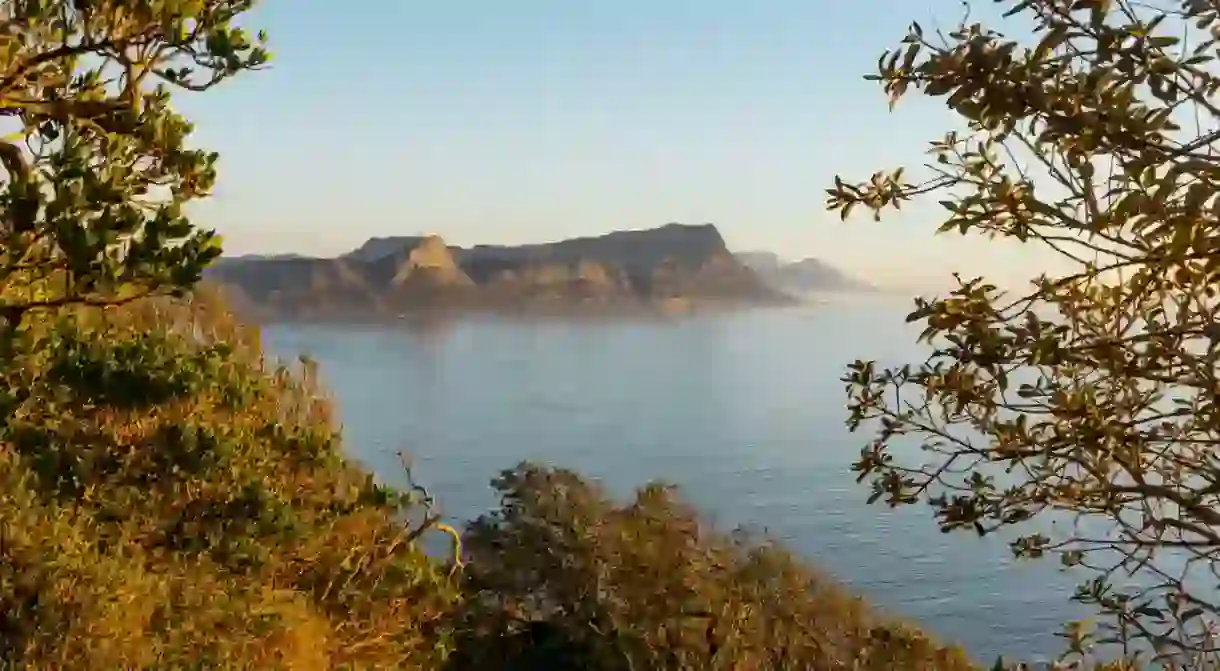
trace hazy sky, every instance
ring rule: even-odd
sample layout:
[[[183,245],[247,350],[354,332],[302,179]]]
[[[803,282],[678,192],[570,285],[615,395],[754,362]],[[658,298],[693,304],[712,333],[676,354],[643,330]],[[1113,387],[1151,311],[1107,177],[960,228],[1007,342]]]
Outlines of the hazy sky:
[[[198,122],[197,141],[222,153],[220,181],[213,199],[196,210],[198,223],[221,230],[230,253],[271,252],[338,254],[375,235],[439,234],[452,243],[540,241],[676,222],[717,224],[733,249],[770,249],[789,257],[818,256],[880,281],[924,284],[955,269],[1023,277],[1037,266],[1033,256],[977,241],[932,236],[936,211],[914,211],[876,225],[863,217],[846,224],[823,210],[824,192],[834,175],[867,176],[873,169],[919,164],[924,148],[953,122],[941,105],[915,102],[889,113],[878,85],[863,81],[884,49],[897,45],[910,21],[951,25],[962,11],[954,0],[760,0],[466,1],[348,0],[263,0],[247,22],[270,32],[273,65],[179,104]]]

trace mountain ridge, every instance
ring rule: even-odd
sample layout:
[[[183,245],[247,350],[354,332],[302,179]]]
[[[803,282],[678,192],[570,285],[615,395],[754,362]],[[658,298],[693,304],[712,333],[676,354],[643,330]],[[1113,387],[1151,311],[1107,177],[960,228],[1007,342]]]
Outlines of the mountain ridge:
[[[670,224],[650,229],[613,231],[603,235],[513,246],[494,245],[452,246],[436,235],[371,238],[362,245],[336,258],[289,256],[228,258],[208,269],[207,278],[238,297],[237,303],[264,316],[295,318],[351,318],[400,315],[421,310],[488,310],[497,311],[657,309],[673,310],[791,304],[795,299],[772,287],[731,253],[715,225]]]

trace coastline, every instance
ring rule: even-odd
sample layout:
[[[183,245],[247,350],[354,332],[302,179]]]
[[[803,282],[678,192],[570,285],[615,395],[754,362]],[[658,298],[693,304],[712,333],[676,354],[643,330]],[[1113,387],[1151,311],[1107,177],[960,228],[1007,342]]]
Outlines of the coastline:
[[[681,299],[651,303],[640,302],[590,303],[559,302],[549,303],[528,303],[512,305],[463,305],[459,304],[416,306],[395,313],[373,310],[315,311],[237,310],[240,317],[258,324],[296,325],[407,326],[429,326],[439,323],[472,319],[569,321],[574,320],[585,322],[642,320],[653,321],[672,321],[711,315],[815,306],[819,301],[808,298],[788,297],[780,300],[750,301],[711,299]]]

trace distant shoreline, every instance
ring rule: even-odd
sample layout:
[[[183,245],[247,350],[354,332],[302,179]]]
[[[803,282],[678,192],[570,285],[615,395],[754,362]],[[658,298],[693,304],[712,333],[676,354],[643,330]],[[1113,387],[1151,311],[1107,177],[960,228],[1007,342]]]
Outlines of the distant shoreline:
[[[418,307],[396,314],[355,311],[350,313],[322,312],[311,314],[296,314],[261,310],[238,311],[241,317],[251,319],[261,325],[339,325],[378,326],[411,325],[472,319],[584,321],[664,321],[714,315],[806,307],[819,304],[816,299],[791,297],[791,300],[759,302],[722,301],[708,300],[683,302],[675,305],[634,304],[594,305],[566,304],[470,307],[466,306]]]

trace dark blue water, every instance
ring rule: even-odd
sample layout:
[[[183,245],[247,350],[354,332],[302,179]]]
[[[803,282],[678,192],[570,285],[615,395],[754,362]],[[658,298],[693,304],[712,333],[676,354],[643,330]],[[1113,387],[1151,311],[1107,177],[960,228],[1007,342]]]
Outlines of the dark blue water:
[[[460,321],[424,329],[403,327],[271,326],[263,330],[268,350],[284,357],[306,352],[320,362],[322,377],[338,403],[349,451],[387,480],[401,475],[396,452],[406,449],[413,457],[415,474],[441,501],[448,516],[465,520],[496,505],[487,481],[498,471],[526,458],[576,468],[621,492],[656,477],[677,483],[720,524],[761,527],[888,610],[909,617],[987,660],[997,654],[1043,656],[1062,649],[1053,633],[1066,620],[1083,615],[1067,602],[1075,580],[1061,573],[1053,561],[1013,563],[1008,547],[998,539],[939,533],[926,507],[893,512],[866,502],[868,487],[856,484],[848,468],[868,437],[846,432],[843,367],[856,357],[896,364],[919,361],[914,331],[902,323],[907,303],[872,300],[667,321]]]

